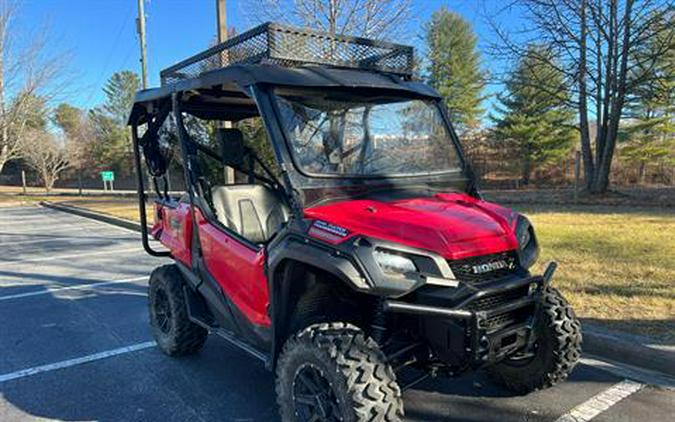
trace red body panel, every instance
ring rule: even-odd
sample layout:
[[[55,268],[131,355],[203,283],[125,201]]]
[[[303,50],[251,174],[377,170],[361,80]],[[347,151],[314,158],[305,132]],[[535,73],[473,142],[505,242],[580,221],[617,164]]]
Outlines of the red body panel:
[[[263,248],[259,251],[253,250],[227,234],[221,229],[209,223],[197,209],[196,215],[205,264],[226,295],[254,325],[269,326],[270,322],[267,312],[269,302],[267,282],[264,270],[265,255]],[[173,258],[192,268],[191,257],[192,221],[189,204],[181,203],[175,208],[156,204],[155,222],[151,230],[152,235],[171,251]]]
[[[151,234],[170,250],[173,257],[177,260],[191,268],[191,253],[192,221],[189,204],[183,203],[179,203],[176,208],[172,208],[155,203],[155,219],[154,224],[151,230]]]
[[[311,235],[328,242],[344,241],[356,235],[362,235],[432,251],[448,259],[458,259],[516,249],[518,244],[514,234],[515,215],[511,210],[461,194],[440,194],[433,197],[417,198],[386,202],[371,200],[353,200],[338,202],[306,210],[306,217],[320,220],[347,229],[347,235],[330,237],[310,231]],[[266,276],[264,271],[265,249],[253,250],[223,230],[209,223],[197,209],[196,215],[205,263],[209,271],[219,284],[230,301],[255,325],[270,326],[270,320],[268,315],[269,295]],[[188,204],[180,203],[176,209],[157,205],[156,214],[162,217],[155,221],[152,232],[171,252],[173,257],[191,267],[191,216]]]
[[[199,212],[196,216],[198,223],[198,227],[205,263],[210,273],[217,281],[230,301],[248,318],[251,323],[264,326],[270,326],[270,320],[268,314],[269,296],[266,276],[264,270],[265,258],[264,249],[256,251],[245,245],[208,222]]]
[[[353,200],[338,202],[306,210],[306,217],[314,219],[319,219],[347,229],[351,232],[348,237],[360,234],[366,236],[398,243],[435,252],[448,259],[459,259],[517,249],[517,242],[512,225],[514,218],[511,210],[462,194],[441,194],[431,197],[408,199],[389,202],[370,200]]]

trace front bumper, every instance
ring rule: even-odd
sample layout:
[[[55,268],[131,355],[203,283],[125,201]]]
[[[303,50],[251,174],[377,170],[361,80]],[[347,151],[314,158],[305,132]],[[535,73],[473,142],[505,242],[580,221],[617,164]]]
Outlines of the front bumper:
[[[400,314],[417,315],[420,321],[420,332],[438,359],[452,366],[468,366],[477,367],[495,363],[519,351],[528,350],[535,340],[534,328],[541,304],[544,290],[551,277],[547,276],[529,276],[496,282],[479,289],[453,306],[440,306],[426,303],[422,300],[411,302],[390,299],[383,302],[385,311]]]

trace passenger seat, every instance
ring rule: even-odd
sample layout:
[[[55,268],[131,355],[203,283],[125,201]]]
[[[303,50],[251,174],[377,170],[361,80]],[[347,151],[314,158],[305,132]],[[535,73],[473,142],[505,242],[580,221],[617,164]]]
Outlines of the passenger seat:
[[[212,199],[218,220],[224,225],[254,243],[265,243],[279,230],[282,224],[288,221],[289,215],[289,209],[279,197],[277,193],[263,185],[243,184],[239,185],[217,186],[212,189]]]

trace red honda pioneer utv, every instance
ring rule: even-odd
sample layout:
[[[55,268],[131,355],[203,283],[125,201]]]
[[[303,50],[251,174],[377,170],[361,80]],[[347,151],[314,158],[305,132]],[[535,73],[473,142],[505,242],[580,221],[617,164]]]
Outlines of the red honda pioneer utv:
[[[455,375],[470,369],[486,368],[500,382],[519,393],[546,388],[566,378],[580,357],[581,328],[570,305],[550,283],[556,265],[551,262],[542,276],[528,272],[538,256],[537,238],[529,221],[516,212],[482,200],[473,175],[439,97],[433,89],[412,79],[413,51],[411,47],[266,23],[160,72],[163,86],[138,92],[129,120],[133,133],[143,244],[150,255],[171,257],[175,263],[157,268],[150,277],[149,308],[152,331],[160,349],[171,357],[199,352],[210,332],[221,336],[275,369],[278,400],[282,420],[398,420],[404,415],[401,391],[430,375]],[[146,230],[146,171],[155,189],[154,225]],[[184,174],[185,195],[172,197],[168,171]],[[148,235],[162,243],[168,251],[154,250]],[[404,372],[418,374],[406,383],[401,375],[402,368],[417,368]]]

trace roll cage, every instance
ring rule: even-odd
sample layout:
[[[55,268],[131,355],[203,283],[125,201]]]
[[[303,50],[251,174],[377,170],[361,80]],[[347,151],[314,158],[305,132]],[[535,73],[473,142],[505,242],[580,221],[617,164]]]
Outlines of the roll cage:
[[[173,114],[182,156],[186,190],[189,199],[207,218],[213,217],[209,206],[205,203],[205,190],[200,181],[202,175],[196,157],[198,152],[218,161],[277,191],[289,206],[296,221],[302,224],[304,207],[318,203],[331,191],[331,198],[356,197],[370,190],[386,191],[409,188],[431,190],[449,187],[478,196],[475,179],[437,93],[427,85],[412,79],[412,47],[354,37],[332,36],[309,30],[298,30],[269,22],[161,71],[162,87],[138,91],[128,121],[131,127],[138,183],[139,204],[144,247],[153,255],[165,254],[151,249],[147,237],[147,218],[144,205],[147,198],[144,183],[143,159],[152,179],[152,186],[158,199],[170,205],[177,198],[171,198],[166,169],[168,165],[158,146],[158,132],[169,115]],[[431,99],[438,103],[460,161],[461,171],[454,174],[432,175],[399,178],[381,177],[361,179],[335,177],[327,179],[311,177],[301,172],[294,163],[278,106],[273,95],[275,89],[298,89],[337,90],[359,94],[370,92],[394,97]],[[257,116],[261,117],[279,172],[275,173],[266,167],[255,151],[228,151],[223,148],[213,149],[194,141],[186,130],[184,118],[187,114],[205,120],[238,121]],[[307,51],[330,48],[330,54],[321,58]],[[246,153],[250,160],[231,159]],[[262,172],[255,171],[256,163]]]

